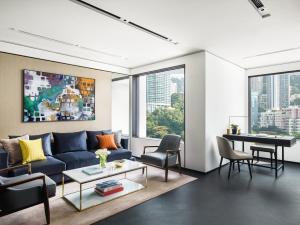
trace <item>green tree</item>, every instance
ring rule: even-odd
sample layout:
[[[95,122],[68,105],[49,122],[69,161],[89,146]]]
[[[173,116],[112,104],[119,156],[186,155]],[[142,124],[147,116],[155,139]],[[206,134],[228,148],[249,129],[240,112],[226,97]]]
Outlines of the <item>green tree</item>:
[[[171,103],[172,107],[162,107],[158,108],[151,113],[147,113],[147,137],[160,138],[167,134],[175,134],[180,135],[184,139],[184,101],[183,94],[176,93],[172,95],[171,99]]]

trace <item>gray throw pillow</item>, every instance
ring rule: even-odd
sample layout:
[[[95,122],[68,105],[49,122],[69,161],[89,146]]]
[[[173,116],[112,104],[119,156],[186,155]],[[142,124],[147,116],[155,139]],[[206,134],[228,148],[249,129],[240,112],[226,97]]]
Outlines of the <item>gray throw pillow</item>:
[[[1,139],[0,142],[2,144],[3,148],[8,154],[9,164],[13,165],[18,163],[22,161],[22,155],[20,147],[19,142],[20,139],[25,140],[29,140],[29,135],[25,135],[20,137],[12,139]]]
[[[117,147],[120,148],[122,147],[121,143],[122,135],[122,131],[120,130],[116,131],[113,132],[114,136],[114,140]]]

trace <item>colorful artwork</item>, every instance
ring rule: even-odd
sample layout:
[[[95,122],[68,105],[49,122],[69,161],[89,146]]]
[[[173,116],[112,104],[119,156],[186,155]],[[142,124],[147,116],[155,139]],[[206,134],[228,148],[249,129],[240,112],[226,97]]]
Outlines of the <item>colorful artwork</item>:
[[[24,70],[24,103],[23,122],[57,121],[91,120],[95,120],[95,81],[94,79],[78,77],[67,75],[56,74],[44,72],[28,70]]]

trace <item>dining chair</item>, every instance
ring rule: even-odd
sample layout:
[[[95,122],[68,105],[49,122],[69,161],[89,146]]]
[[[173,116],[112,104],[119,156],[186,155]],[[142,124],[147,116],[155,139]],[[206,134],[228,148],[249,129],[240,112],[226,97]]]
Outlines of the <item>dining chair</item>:
[[[230,161],[229,165],[228,178],[229,179],[230,178],[231,170],[235,162],[235,160],[238,164],[238,169],[240,173],[240,161],[245,160],[247,161],[250,177],[252,178],[252,173],[250,164],[250,160],[254,159],[253,158],[251,154],[246,153],[242,151],[234,150],[233,149],[229,140],[223,137],[217,136],[217,142],[220,156],[221,156],[219,167],[219,175],[221,170],[223,160],[224,158]]]

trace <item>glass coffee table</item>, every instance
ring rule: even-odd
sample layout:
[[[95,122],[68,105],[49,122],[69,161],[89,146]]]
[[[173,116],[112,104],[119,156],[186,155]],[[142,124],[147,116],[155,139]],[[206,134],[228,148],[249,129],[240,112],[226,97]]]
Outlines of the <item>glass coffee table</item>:
[[[97,174],[91,175],[86,174],[83,170],[93,170],[99,168],[99,165],[95,165],[76,169],[71,170],[63,171],[62,182],[62,197],[79,211],[81,211],[89,208],[123,196],[143,189],[147,186],[147,166],[139,162],[127,160],[124,160],[122,167],[116,167],[115,162],[110,162],[106,164],[106,168],[102,169],[103,171]],[[102,179],[124,174],[124,178],[117,180],[122,183],[124,190],[107,196],[102,196],[95,192],[95,185],[91,187],[84,189],[82,185],[96,181],[100,181]],[[135,182],[131,180],[127,179],[126,173],[131,172],[137,170],[145,170],[145,179],[143,184]],[[68,177],[73,181],[79,184],[79,190],[71,193],[64,194],[64,178],[66,175]]]

